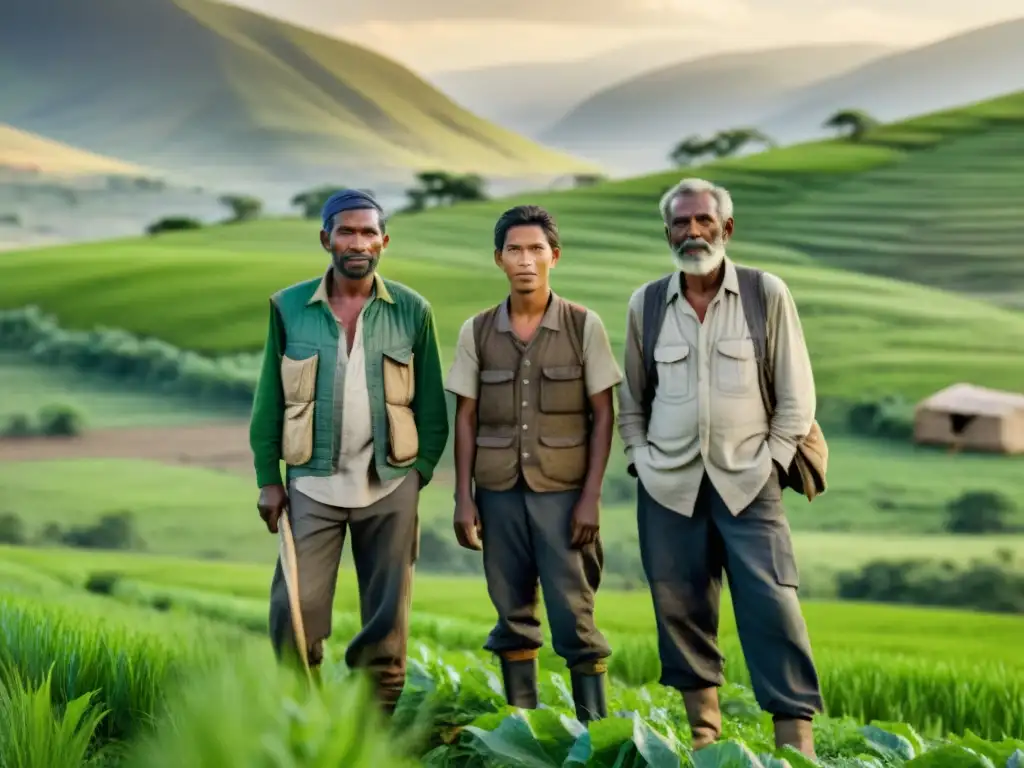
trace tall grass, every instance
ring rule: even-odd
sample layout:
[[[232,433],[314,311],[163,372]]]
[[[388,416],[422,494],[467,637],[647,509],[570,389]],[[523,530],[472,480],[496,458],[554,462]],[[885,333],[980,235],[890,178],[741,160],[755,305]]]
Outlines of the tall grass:
[[[906,722],[929,734],[974,732],[995,739],[1007,734],[1024,734],[1024,673],[997,662],[973,659],[949,659],[941,662],[932,657],[881,653],[870,649],[826,649],[815,652],[828,713],[835,716],[848,716],[862,721],[891,720]],[[171,615],[186,620],[194,613],[227,628],[236,627],[265,636],[267,616],[265,601],[214,594],[198,590],[166,588],[135,582],[122,582],[117,591],[119,599],[139,605],[170,605]],[[623,685],[640,686],[657,682],[661,673],[656,639],[646,634],[608,633],[614,651],[609,664],[610,674]],[[481,647],[491,627],[481,623],[415,612],[411,618],[411,638],[484,659]],[[722,642],[728,681],[749,687],[751,680],[738,639],[729,637]],[[339,611],[332,622],[336,646],[360,630],[359,614]],[[547,645],[541,652],[541,666],[556,674],[564,671],[564,663]]]

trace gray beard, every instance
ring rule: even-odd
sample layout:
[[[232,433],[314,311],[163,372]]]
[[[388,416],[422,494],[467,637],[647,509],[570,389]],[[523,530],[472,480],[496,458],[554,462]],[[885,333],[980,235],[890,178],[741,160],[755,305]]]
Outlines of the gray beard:
[[[687,274],[698,276],[704,276],[710,274],[720,267],[726,257],[726,251],[724,243],[711,244],[709,251],[700,252],[696,255],[688,254],[680,250],[672,249],[673,260],[679,270]]]

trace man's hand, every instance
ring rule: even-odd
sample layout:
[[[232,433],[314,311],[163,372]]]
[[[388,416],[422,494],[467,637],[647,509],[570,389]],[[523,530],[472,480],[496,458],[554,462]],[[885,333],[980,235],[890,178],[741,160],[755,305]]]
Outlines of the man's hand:
[[[482,531],[482,526],[475,502],[472,498],[457,499],[454,517],[454,529],[459,545],[467,549],[481,552],[483,548],[480,538]]]
[[[269,532],[275,535],[278,531],[278,521],[281,515],[288,506],[288,499],[286,491],[283,485],[277,484],[261,487],[257,506],[260,516],[265,523]]]
[[[585,493],[579,497],[574,508],[572,518],[572,533],[571,546],[577,550],[595,542],[599,533],[599,498]]]

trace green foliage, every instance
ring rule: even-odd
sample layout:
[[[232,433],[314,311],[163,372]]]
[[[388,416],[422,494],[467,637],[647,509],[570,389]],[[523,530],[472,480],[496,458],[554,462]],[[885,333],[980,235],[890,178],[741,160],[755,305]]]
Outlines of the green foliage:
[[[107,712],[93,705],[93,692],[85,693],[70,701],[59,711],[52,706],[52,668],[34,690],[22,678],[18,670],[5,669],[0,674],[0,767],[5,768],[82,768],[98,764],[90,754],[94,735]]]
[[[950,533],[969,534],[1000,533],[1013,531],[1015,527],[1010,521],[1017,511],[1014,501],[996,491],[968,491],[947,505],[948,512],[946,528]]]
[[[52,403],[42,407],[34,416],[27,414],[12,414],[6,417],[4,424],[0,429],[0,437],[15,438],[24,438],[36,436],[49,437],[71,437],[79,435],[86,431],[87,415],[84,410],[73,404],[67,403]]]
[[[60,535],[60,541],[67,546],[88,549],[115,550],[145,550],[145,543],[137,531],[137,526],[134,515],[126,511],[104,515],[95,524],[74,526]]]
[[[162,341],[140,338],[127,332],[102,327],[91,331],[72,331],[61,328],[52,316],[45,315],[34,306],[18,310],[0,310],[0,348],[27,351],[33,360],[49,365],[69,368],[83,373],[98,374],[121,383],[127,383],[161,392],[232,404],[250,404],[258,375],[259,355],[237,355],[213,359],[178,349]],[[50,409],[44,421],[53,434],[67,434],[59,430],[81,428],[81,414],[65,409]]]
[[[257,198],[251,196],[237,195],[225,195],[220,197],[219,202],[231,210],[231,216],[228,222],[235,223],[254,220],[260,217],[263,207],[262,201]]]
[[[28,538],[23,520],[17,514],[9,512],[4,512],[0,514],[0,544],[18,545],[22,545],[26,543]]]
[[[406,687],[390,727],[377,718],[362,677],[346,670],[337,643],[328,645],[321,690],[310,689],[296,674],[275,665],[264,636],[249,637],[192,618],[186,613],[161,614],[122,607],[108,598],[24,598],[0,595],[1,664],[16,674],[28,696],[17,698],[25,706],[34,690],[39,696],[11,722],[33,721],[33,733],[60,733],[50,745],[80,744],[91,728],[93,755],[121,768],[177,766],[259,768],[272,764],[297,768],[374,765],[479,768],[590,766],[609,768],[675,766],[757,768],[811,768],[811,763],[790,749],[774,749],[770,715],[759,710],[750,691],[742,685],[728,684],[722,690],[723,742],[691,756],[685,713],[679,693],[655,684],[629,686],[612,678],[608,693],[610,717],[584,728],[574,717],[565,669],[549,666],[540,675],[541,710],[520,711],[504,705],[497,665],[484,656],[417,641],[415,626]],[[985,719],[980,730],[941,717],[917,726],[898,714],[859,717],[819,716],[814,725],[819,764],[828,768],[899,768],[910,763],[923,768],[1018,768],[1024,743],[1004,736],[1022,733],[1020,699],[997,711],[989,708],[969,679],[960,678],[962,705]],[[843,685],[853,695],[887,697],[890,712],[915,710],[914,691],[898,684],[872,689],[879,681],[853,678],[846,669],[843,677],[823,679],[825,690]],[[31,752],[23,766],[42,768],[55,752]],[[23,729],[0,721],[0,739]],[[88,709],[88,715],[77,718],[59,713]],[[336,635],[345,636],[355,627],[337,626]],[[21,741],[42,750],[36,738]],[[932,700],[933,708],[951,703]]]
[[[202,222],[192,217],[176,216],[162,218],[147,226],[146,230],[146,234],[153,236],[166,232],[187,231],[201,229],[203,226]]]
[[[824,123],[824,127],[837,130],[844,133],[848,138],[854,141],[861,141],[868,132],[878,124],[876,120],[863,110],[851,109],[845,109],[835,113]]]
[[[914,413],[915,405],[900,397],[886,397],[876,401],[863,401],[850,406],[847,413],[846,426],[851,433],[868,437],[873,437],[908,442],[913,438],[914,428]]]
[[[752,144],[759,144],[767,148],[774,148],[775,142],[768,136],[755,128],[736,128],[719,131],[709,138],[692,135],[681,141],[674,147],[669,156],[673,163],[680,166],[686,166],[706,156],[721,159],[733,156],[746,146]]]
[[[976,561],[966,567],[933,558],[910,558],[899,561],[878,560],[868,563],[856,572],[841,573],[838,578],[839,596],[845,599],[918,605],[937,605],[985,611],[1024,614],[1024,572],[1012,562],[992,562]]]
[[[318,219],[327,200],[343,186],[322,186],[295,194],[290,200],[290,204],[301,209],[303,217],[309,219]]]
[[[473,174],[457,174],[441,171],[427,171],[416,174],[418,185],[407,191],[409,202],[406,211],[415,212],[437,207],[449,207],[459,203],[487,200],[484,181],[480,176]]]

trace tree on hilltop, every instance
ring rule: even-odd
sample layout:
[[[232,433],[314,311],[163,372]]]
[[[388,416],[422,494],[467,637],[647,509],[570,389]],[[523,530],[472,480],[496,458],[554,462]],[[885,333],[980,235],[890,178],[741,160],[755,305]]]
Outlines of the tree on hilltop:
[[[338,191],[345,188],[342,184],[330,186],[325,185],[295,194],[290,201],[290,205],[301,209],[304,218],[311,219],[319,218],[324,205],[331,196]],[[373,190],[361,189],[364,193],[374,196]]]
[[[718,159],[734,155],[749,144],[760,144],[768,148],[775,147],[775,142],[768,136],[755,128],[735,128],[717,132],[709,138],[692,135],[681,141],[672,151],[669,157],[676,165],[683,166],[689,165],[706,156]]]
[[[240,195],[225,195],[219,198],[219,202],[230,209],[232,213],[231,217],[228,221],[232,223],[252,220],[257,218],[261,215],[263,207],[262,201],[255,197]]]
[[[416,174],[418,185],[406,191],[409,201],[406,211],[419,211],[431,207],[451,206],[457,203],[486,200],[485,183],[481,177],[475,174],[454,174],[442,171],[427,171]]]
[[[834,113],[822,126],[837,131],[853,141],[859,141],[874,127],[879,123],[865,111],[854,109],[845,109]]]

